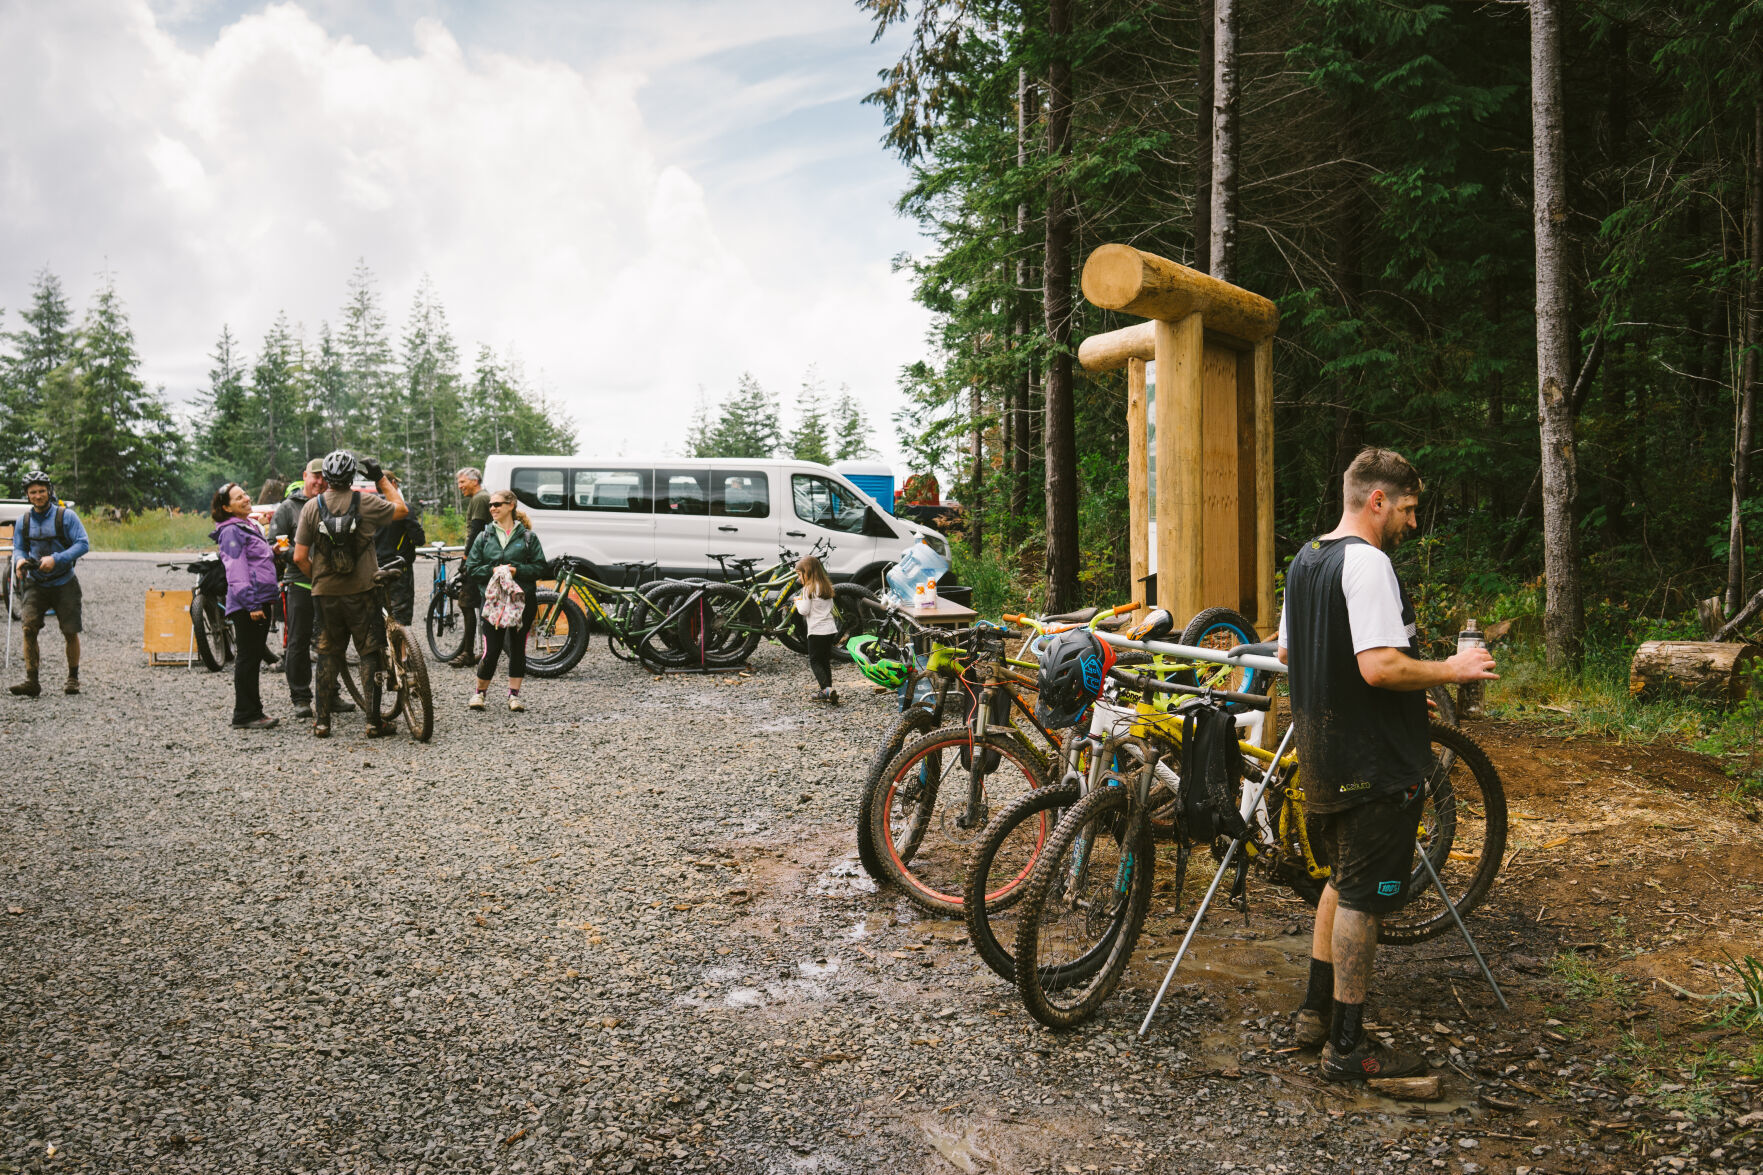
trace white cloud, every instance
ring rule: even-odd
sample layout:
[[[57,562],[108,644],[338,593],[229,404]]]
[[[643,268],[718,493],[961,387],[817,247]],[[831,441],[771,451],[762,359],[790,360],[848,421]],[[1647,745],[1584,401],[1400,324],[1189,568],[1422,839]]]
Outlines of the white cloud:
[[[579,63],[483,48],[429,16],[413,22],[405,49],[374,48],[290,3],[239,16],[193,42],[165,27],[144,0],[68,0],[0,6],[0,171],[0,306],[23,306],[34,271],[46,264],[82,299],[100,269],[112,272],[133,317],[148,376],[181,400],[201,387],[222,321],[253,347],[280,309],[310,329],[335,316],[358,256],[375,270],[395,332],[424,273],[432,277],[467,356],[478,342],[515,347],[580,423],[583,446],[641,452],[677,443],[701,384],[717,395],[748,369],[788,400],[810,363],[834,384],[849,381],[865,401],[887,449],[895,370],[921,353],[925,318],[886,259],[906,233],[884,224],[893,190],[856,180],[832,206],[815,198],[801,171],[863,150],[861,142],[798,141],[775,127],[768,141],[754,126],[862,92],[862,81],[808,66],[741,84],[724,57],[779,34],[864,33],[794,0],[737,30],[714,4],[674,42],[633,18],[614,30],[617,52]],[[673,132],[658,131],[644,111],[659,90],[674,104]],[[707,85],[701,120],[676,117],[693,98],[676,87]],[[739,125],[750,149],[716,155],[718,136]],[[187,2],[166,17],[209,11]]]

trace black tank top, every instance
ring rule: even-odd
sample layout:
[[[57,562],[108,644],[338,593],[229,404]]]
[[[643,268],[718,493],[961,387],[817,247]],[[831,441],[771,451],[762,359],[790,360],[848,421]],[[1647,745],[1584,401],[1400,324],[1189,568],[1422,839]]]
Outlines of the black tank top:
[[[1308,810],[1317,813],[1339,812],[1371,799],[1401,794],[1423,779],[1431,763],[1425,691],[1397,691],[1373,687],[1363,679],[1357,663],[1342,577],[1347,548],[1365,541],[1352,536],[1336,539],[1316,539],[1304,544],[1288,570],[1285,603],[1290,690],[1302,782]],[[1412,627],[1415,617],[1413,606],[1398,577],[1403,624]],[[1410,637],[1407,653],[1418,658],[1418,641]]]

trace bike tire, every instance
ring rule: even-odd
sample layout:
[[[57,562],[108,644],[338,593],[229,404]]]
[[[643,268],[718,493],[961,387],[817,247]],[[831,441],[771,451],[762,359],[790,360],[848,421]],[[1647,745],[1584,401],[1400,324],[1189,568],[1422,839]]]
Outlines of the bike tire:
[[[1067,812],[1038,860],[1021,903],[1015,947],[1015,982],[1026,1009],[1040,1023],[1056,1029],[1071,1028],[1092,1018],[1121,981],[1147,917],[1155,870],[1155,851],[1147,821],[1132,816],[1130,788],[1112,786],[1095,789]],[[1113,844],[1116,851],[1113,867],[1080,869],[1082,888],[1099,907],[1084,916],[1083,948],[1064,949],[1069,937],[1061,932],[1080,919],[1063,917],[1074,908],[1068,904],[1070,859],[1080,844],[1091,854],[1088,865],[1095,865],[1095,849]],[[1070,900],[1082,906],[1082,894]]]
[[[439,663],[448,663],[464,651],[466,642],[465,613],[460,601],[443,592],[432,596],[425,618],[425,634],[429,650]]]
[[[589,637],[589,628],[584,611],[574,597],[540,589],[536,594],[534,622],[527,635],[526,672],[530,677],[555,678],[573,669],[582,659]]]
[[[799,583],[792,586],[777,603],[777,613],[785,618],[778,628],[777,637],[784,647],[795,653],[805,655],[808,650],[806,619],[796,611],[795,602],[800,593],[801,587]],[[835,585],[835,599],[837,589]]]
[[[861,634],[878,631],[887,614],[878,597],[868,589],[854,583],[835,584],[833,616],[837,629],[834,641],[833,660],[842,663],[852,661],[847,645],[850,639]]]
[[[388,656],[397,664],[400,684],[399,702],[408,730],[418,742],[429,742],[433,732],[433,703],[425,658],[419,645],[402,625],[389,622],[387,638]]]
[[[1018,799],[993,818],[975,846],[968,866],[963,907],[971,944],[990,969],[1009,983],[1015,980],[1015,956],[1005,942],[1015,943],[1014,918],[1006,923],[999,917],[1014,910],[1025,893],[1025,885],[1061,814],[1079,799],[1079,790],[1075,783],[1042,787]],[[1030,825],[1031,844],[1023,845],[1023,826]]]
[[[889,880],[877,855],[870,812],[875,790],[884,776],[886,769],[907,743],[935,728],[936,719],[929,706],[915,705],[902,712],[872,756],[867,771],[856,814],[856,832],[859,860],[866,873],[879,884]]]
[[[196,652],[203,664],[212,672],[220,672],[231,659],[232,640],[220,607],[212,598],[197,593],[190,608]]]
[[[1185,627],[1178,644],[1225,651],[1238,645],[1256,643],[1261,639],[1251,622],[1235,610],[1225,607],[1210,607],[1196,614]],[[1266,696],[1270,683],[1268,674],[1259,670],[1233,669],[1209,682],[1215,687]],[[1241,704],[1231,704],[1226,707],[1232,714],[1248,709]]]
[[[886,770],[871,798],[869,817],[876,857],[886,879],[914,904],[931,913],[958,917],[962,912],[966,864],[973,846],[983,831],[989,810],[1000,809],[1046,782],[1019,736],[989,731],[982,742],[984,749],[997,752],[998,768],[982,777],[981,811],[973,815],[979,823],[963,828],[960,821],[967,818],[968,769],[961,766],[959,752],[975,741],[966,726],[946,726],[922,736],[903,748]]]

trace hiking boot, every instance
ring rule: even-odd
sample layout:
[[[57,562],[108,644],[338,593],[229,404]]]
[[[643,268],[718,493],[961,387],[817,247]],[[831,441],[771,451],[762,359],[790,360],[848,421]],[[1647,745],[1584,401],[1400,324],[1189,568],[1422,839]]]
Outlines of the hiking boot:
[[[1321,1013],[1313,1009],[1301,1008],[1294,1016],[1292,1022],[1292,1045],[1301,1050],[1309,1050],[1317,1048],[1327,1041],[1329,1032],[1329,1023]]]
[[[78,695],[80,692],[80,680],[77,673],[70,673],[64,684],[64,694],[69,695]]]
[[[365,737],[372,739],[387,737],[393,734],[395,730],[394,724],[386,722],[368,722],[366,729]]]
[[[839,705],[839,699],[837,689],[829,687],[826,691],[826,699],[830,705],[835,706]]]
[[[486,707],[486,696],[484,691],[474,691],[468,703],[468,709],[480,712],[484,711]]]
[[[1388,1048],[1375,1040],[1369,1032],[1364,1032],[1354,1050],[1343,1055],[1337,1051],[1332,1041],[1324,1045],[1320,1062],[1321,1074],[1325,1080],[1340,1082],[1362,1081],[1372,1078],[1404,1077],[1422,1075],[1428,1070],[1423,1057]]]
[[[293,715],[296,719],[308,720],[314,718],[314,713],[313,708],[310,703],[298,703],[294,706]]]
[[[39,696],[41,692],[40,686],[36,677],[32,676],[21,682],[10,687],[9,691],[12,695],[35,698]]]
[[[233,729],[252,730],[264,730],[273,728],[279,725],[279,719],[260,715],[258,718],[243,722],[233,722]]]
[[[355,712],[358,707],[350,699],[340,696],[333,700],[331,709],[333,713],[348,713]]]
[[[444,663],[450,667],[467,668],[473,665],[476,660],[469,651],[462,651]]]

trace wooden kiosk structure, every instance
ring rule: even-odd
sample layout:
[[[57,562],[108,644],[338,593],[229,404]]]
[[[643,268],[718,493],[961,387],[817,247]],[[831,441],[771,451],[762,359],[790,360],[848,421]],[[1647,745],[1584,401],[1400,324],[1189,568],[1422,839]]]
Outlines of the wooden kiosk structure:
[[[1082,271],[1082,293],[1097,307],[1143,317],[1149,321],[1085,339],[1079,350],[1080,363],[1092,373],[1126,368],[1131,572],[1135,584],[1148,579],[1144,598],[1170,610],[1179,626],[1205,607],[1232,606],[1269,638],[1278,619],[1274,606],[1272,341],[1279,312],[1270,300],[1172,261],[1122,244],[1107,244],[1092,252]]]

